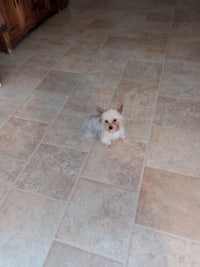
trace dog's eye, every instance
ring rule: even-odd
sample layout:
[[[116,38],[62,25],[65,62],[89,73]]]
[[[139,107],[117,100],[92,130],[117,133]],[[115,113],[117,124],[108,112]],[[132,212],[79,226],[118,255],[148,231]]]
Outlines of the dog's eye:
[[[105,123],[108,123],[108,120],[105,120]]]
[[[118,119],[114,119],[113,122],[116,122],[117,120]]]

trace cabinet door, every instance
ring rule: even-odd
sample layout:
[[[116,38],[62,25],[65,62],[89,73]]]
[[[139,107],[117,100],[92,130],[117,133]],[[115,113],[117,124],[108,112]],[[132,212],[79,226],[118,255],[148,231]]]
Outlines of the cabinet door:
[[[33,0],[19,0],[20,4],[23,11],[23,16],[25,28],[27,30],[35,26],[37,22],[36,9],[35,5]]]
[[[15,0],[12,0],[8,1],[0,1],[1,21],[1,26],[0,24],[1,29],[1,33],[3,34],[5,33],[9,39],[10,43],[15,42],[20,36],[23,30],[24,24],[23,25],[23,20],[20,8],[17,1]]]
[[[49,0],[30,0],[34,3],[37,19],[39,21],[41,21],[51,13],[51,10]]]
[[[65,7],[67,6],[68,2],[68,0],[49,0],[51,5],[53,9],[57,11],[61,10]]]

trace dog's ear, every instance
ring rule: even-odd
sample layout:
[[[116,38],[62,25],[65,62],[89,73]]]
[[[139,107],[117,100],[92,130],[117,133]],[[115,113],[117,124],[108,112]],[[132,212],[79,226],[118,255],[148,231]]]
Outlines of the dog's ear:
[[[106,111],[104,109],[98,106],[97,105],[96,109],[99,114],[102,114]]]
[[[123,110],[123,104],[121,104],[117,109],[117,111],[121,114]]]

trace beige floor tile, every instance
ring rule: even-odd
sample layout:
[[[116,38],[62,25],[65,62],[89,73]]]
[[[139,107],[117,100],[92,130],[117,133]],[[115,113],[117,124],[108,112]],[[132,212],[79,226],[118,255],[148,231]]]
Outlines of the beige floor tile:
[[[186,267],[186,254],[187,250],[186,246],[186,242],[181,240],[148,230],[135,226],[134,228],[132,240],[131,245],[130,254],[127,267],[169,267]]]
[[[37,49],[37,51],[34,55],[34,58],[41,61],[42,62],[50,65],[51,66],[60,61],[63,57],[67,51],[71,46],[71,44],[66,42],[65,43],[64,45],[57,45],[56,43],[54,44],[50,43],[53,41],[51,41],[49,42]],[[49,56],[50,55],[52,56]]]
[[[17,109],[20,105],[21,104],[13,101],[11,101],[4,99],[0,99],[0,129],[4,124],[7,120],[8,120],[10,116],[12,116]]]
[[[3,156],[9,157],[20,160],[26,161],[33,152],[36,147],[45,133],[47,129],[48,125],[43,123],[33,122],[19,119],[15,118],[11,118],[4,126],[1,130],[0,133],[0,154]]]
[[[81,41],[99,42],[103,43],[107,38],[109,35],[109,30],[105,29],[98,29],[86,28],[79,36],[78,40]]]
[[[105,29],[109,29],[110,30],[116,27],[117,27],[117,21],[113,19],[94,19],[90,25],[89,28]]]
[[[130,52],[130,54],[133,50],[135,46],[136,40],[136,38],[115,36],[110,36],[106,41],[104,44],[103,48],[112,49],[120,51],[126,51],[127,53]]]
[[[19,67],[18,65],[14,65],[14,63],[10,65],[2,64],[4,63],[3,59],[5,55],[6,54],[0,53],[0,79],[3,86],[4,82],[5,81],[6,81],[10,75],[16,73]]]
[[[76,111],[71,111],[67,109],[64,109],[53,124],[49,130],[44,140],[45,143],[53,144],[54,145],[63,146],[80,151],[89,152],[93,143],[93,140],[87,140],[83,135],[82,126],[83,122],[87,115],[87,114],[75,112]]]
[[[81,84],[81,80],[82,78],[81,74],[77,73],[73,73],[60,71],[52,70],[39,85],[37,88],[39,90],[43,90],[57,93],[64,94],[68,96],[70,95],[77,86]]]
[[[67,102],[66,107],[67,108],[71,110],[82,112],[95,113],[96,115],[96,106],[100,106],[106,109],[110,108],[110,103],[114,93],[113,90],[108,89],[104,88],[92,87],[88,87],[84,88],[77,88],[71,96]]]
[[[130,25],[120,24],[116,26],[117,27],[110,30],[111,32],[111,36],[114,37],[120,37],[135,38],[137,37],[140,30],[140,29],[141,28],[136,25]]]
[[[199,26],[200,28],[200,22],[195,22],[193,23],[184,23],[176,24],[176,23],[173,25],[172,32],[168,47],[168,54],[172,57],[179,58],[183,58],[188,61],[191,62],[195,62],[199,63],[200,58],[200,54],[199,45],[200,39],[199,34],[200,36],[200,31]]]
[[[69,54],[67,53],[59,62],[59,63],[54,66],[54,69],[57,70],[70,72],[83,73],[87,72],[88,68],[89,70],[90,63],[93,57],[89,55],[75,54]]]
[[[154,21],[146,20],[146,21],[143,26],[142,31],[142,32],[147,33],[162,33],[166,34],[168,33],[170,29],[170,24],[171,26],[170,22],[162,21]]]
[[[66,55],[75,55],[73,56],[79,55],[85,57],[83,56],[87,57],[86,56],[91,59],[94,57],[102,46],[102,43],[100,42],[96,42],[94,41],[92,42],[88,40],[82,41],[77,40],[73,45],[67,52]]]
[[[114,97],[112,101],[113,105],[121,102],[125,105],[131,106],[134,107],[145,107],[143,108],[153,107],[155,100],[155,98],[158,92],[158,85],[159,84],[150,82],[136,81],[125,80],[121,79],[116,89]]]
[[[77,177],[84,163],[87,154],[83,152],[80,152],[68,149],[61,149],[53,146],[45,145],[40,145],[36,153],[33,158],[30,162],[26,167],[20,176],[16,184],[18,188],[19,188],[51,197],[66,200],[69,196],[77,179]]]
[[[200,209],[198,204],[200,200],[199,189],[200,191],[200,181],[199,179],[152,169],[146,168],[138,207],[136,223],[154,228],[174,234],[182,237],[200,241]]]
[[[9,75],[4,81],[3,79],[3,85],[1,89],[1,91],[0,98],[20,102],[24,102],[30,95],[34,90],[41,80],[39,77],[35,77],[33,73],[29,72],[30,73],[17,72],[19,73]]]
[[[172,12],[166,12],[167,8],[170,8],[167,6],[165,6],[163,11],[156,10],[158,11],[156,12],[155,13],[156,9],[152,10],[152,12],[147,15],[145,22],[142,28],[142,32],[147,33],[168,34],[170,29],[171,24]]]
[[[0,233],[1,237],[0,242],[0,265],[5,267],[16,266],[30,266],[28,267],[42,266],[51,244],[54,233],[58,225],[59,219],[63,211],[63,205],[55,201],[36,196],[23,192],[13,191],[9,196],[1,209],[0,218]]]
[[[59,230],[56,237],[73,246],[88,250],[108,258],[123,261],[128,248],[128,241],[130,237],[130,230],[132,218],[134,211],[135,195],[133,192],[121,190],[108,186],[97,183],[90,182],[86,180],[82,180],[79,185],[64,216]]]
[[[182,22],[190,22],[199,21],[199,11],[198,9],[193,7],[190,5],[182,5],[184,6],[178,5],[175,11],[174,17],[174,21],[177,22],[181,23]]]
[[[149,138],[150,133],[151,123],[153,115],[153,109],[149,108],[134,108],[130,106],[125,106],[124,109],[123,116],[124,114],[125,123],[124,121],[126,131],[126,135],[129,140],[147,143]]]
[[[20,49],[19,50],[17,46],[16,49],[10,54],[9,55],[4,53],[3,55],[2,53],[2,59],[1,63],[9,65],[14,65],[19,66],[23,64],[29,59],[31,58],[34,52],[34,50],[30,50],[26,51]]]
[[[98,141],[96,143],[90,155],[87,163],[83,172],[83,176],[89,179],[110,184],[117,185],[136,191],[138,190],[143,163],[145,149],[145,145],[141,143],[135,143],[129,140],[123,141],[119,140],[112,144],[112,147],[107,147],[103,145]],[[97,172],[98,169],[101,172]]]
[[[104,66],[108,68],[118,68],[123,71],[128,62],[130,56],[130,52],[123,50],[113,49],[105,47],[105,48],[102,49],[93,62],[95,64],[99,66]]]
[[[174,60],[170,57],[165,66],[163,75],[160,87],[160,94],[164,96],[173,97],[177,97],[195,100],[199,100],[200,98],[200,91],[198,87],[200,82],[200,65],[198,62],[197,64],[193,63],[189,63],[183,60]]]
[[[102,65],[91,65],[86,74],[84,79],[82,83],[83,85],[87,86],[104,87],[110,89],[115,89],[120,79],[121,74],[121,69],[117,67],[113,67],[111,69],[109,65],[100,66]]]
[[[165,97],[159,97],[155,115],[154,122],[157,125],[188,130],[195,130],[199,131],[200,129],[200,100],[196,101],[186,100],[177,99]]]
[[[153,12],[153,10],[148,14],[146,18],[146,22],[152,21],[159,22],[170,22],[172,18],[172,15],[173,9],[172,12],[166,12],[166,7],[163,13],[161,10],[159,12],[155,12],[155,9]],[[168,7],[169,9],[169,6]]]
[[[14,116],[20,118],[24,119],[37,121],[49,123],[53,121],[57,116],[65,104],[67,100],[67,96],[64,96],[61,94],[56,93],[47,91],[35,90],[33,93],[23,104],[17,111]]]
[[[200,177],[200,167],[199,163],[200,153],[200,132],[189,132],[178,130],[155,127],[153,130],[150,142],[148,159],[147,162],[147,166],[158,169],[184,174],[190,176]]]
[[[14,183],[18,176],[24,165],[23,163],[13,160],[4,158],[0,158],[0,203],[3,198],[8,192],[10,188],[10,184],[11,185]]]
[[[122,267],[122,264],[119,263],[88,252],[81,250],[65,245],[61,243],[55,242],[52,247],[49,255],[45,264],[45,267],[53,267],[57,266],[62,267],[76,267],[81,265],[81,267]]]
[[[188,261],[187,266],[195,267],[200,265],[200,245],[195,243],[190,242],[188,245]]]
[[[150,32],[151,33],[145,33],[143,32],[139,34],[133,54],[132,58],[136,60],[158,62],[162,62],[164,59],[166,54],[167,42],[168,41],[167,34],[154,33]]]
[[[123,77],[123,78],[127,79],[143,81],[152,82],[159,82],[160,77],[162,68],[162,66],[160,63],[150,62],[142,62],[138,61],[130,60],[124,72]]]
[[[140,30],[145,20],[146,16],[146,14],[138,14],[140,13],[136,14],[135,12],[135,14],[129,10],[130,11],[126,11],[124,15],[120,18],[120,23],[126,25],[134,25],[139,30]]]

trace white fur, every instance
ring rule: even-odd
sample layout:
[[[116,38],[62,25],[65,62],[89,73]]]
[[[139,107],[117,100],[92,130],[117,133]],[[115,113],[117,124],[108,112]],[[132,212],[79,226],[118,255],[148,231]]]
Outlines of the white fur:
[[[111,133],[104,131],[101,133],[101,135],[100,139],[103,144],[110,145],[112,141],[116,140],[122,138],[120,139],[125,139],[125,131],[124,126],[123,128],[121,125],[120,130],[116,131],[118,132]]]

